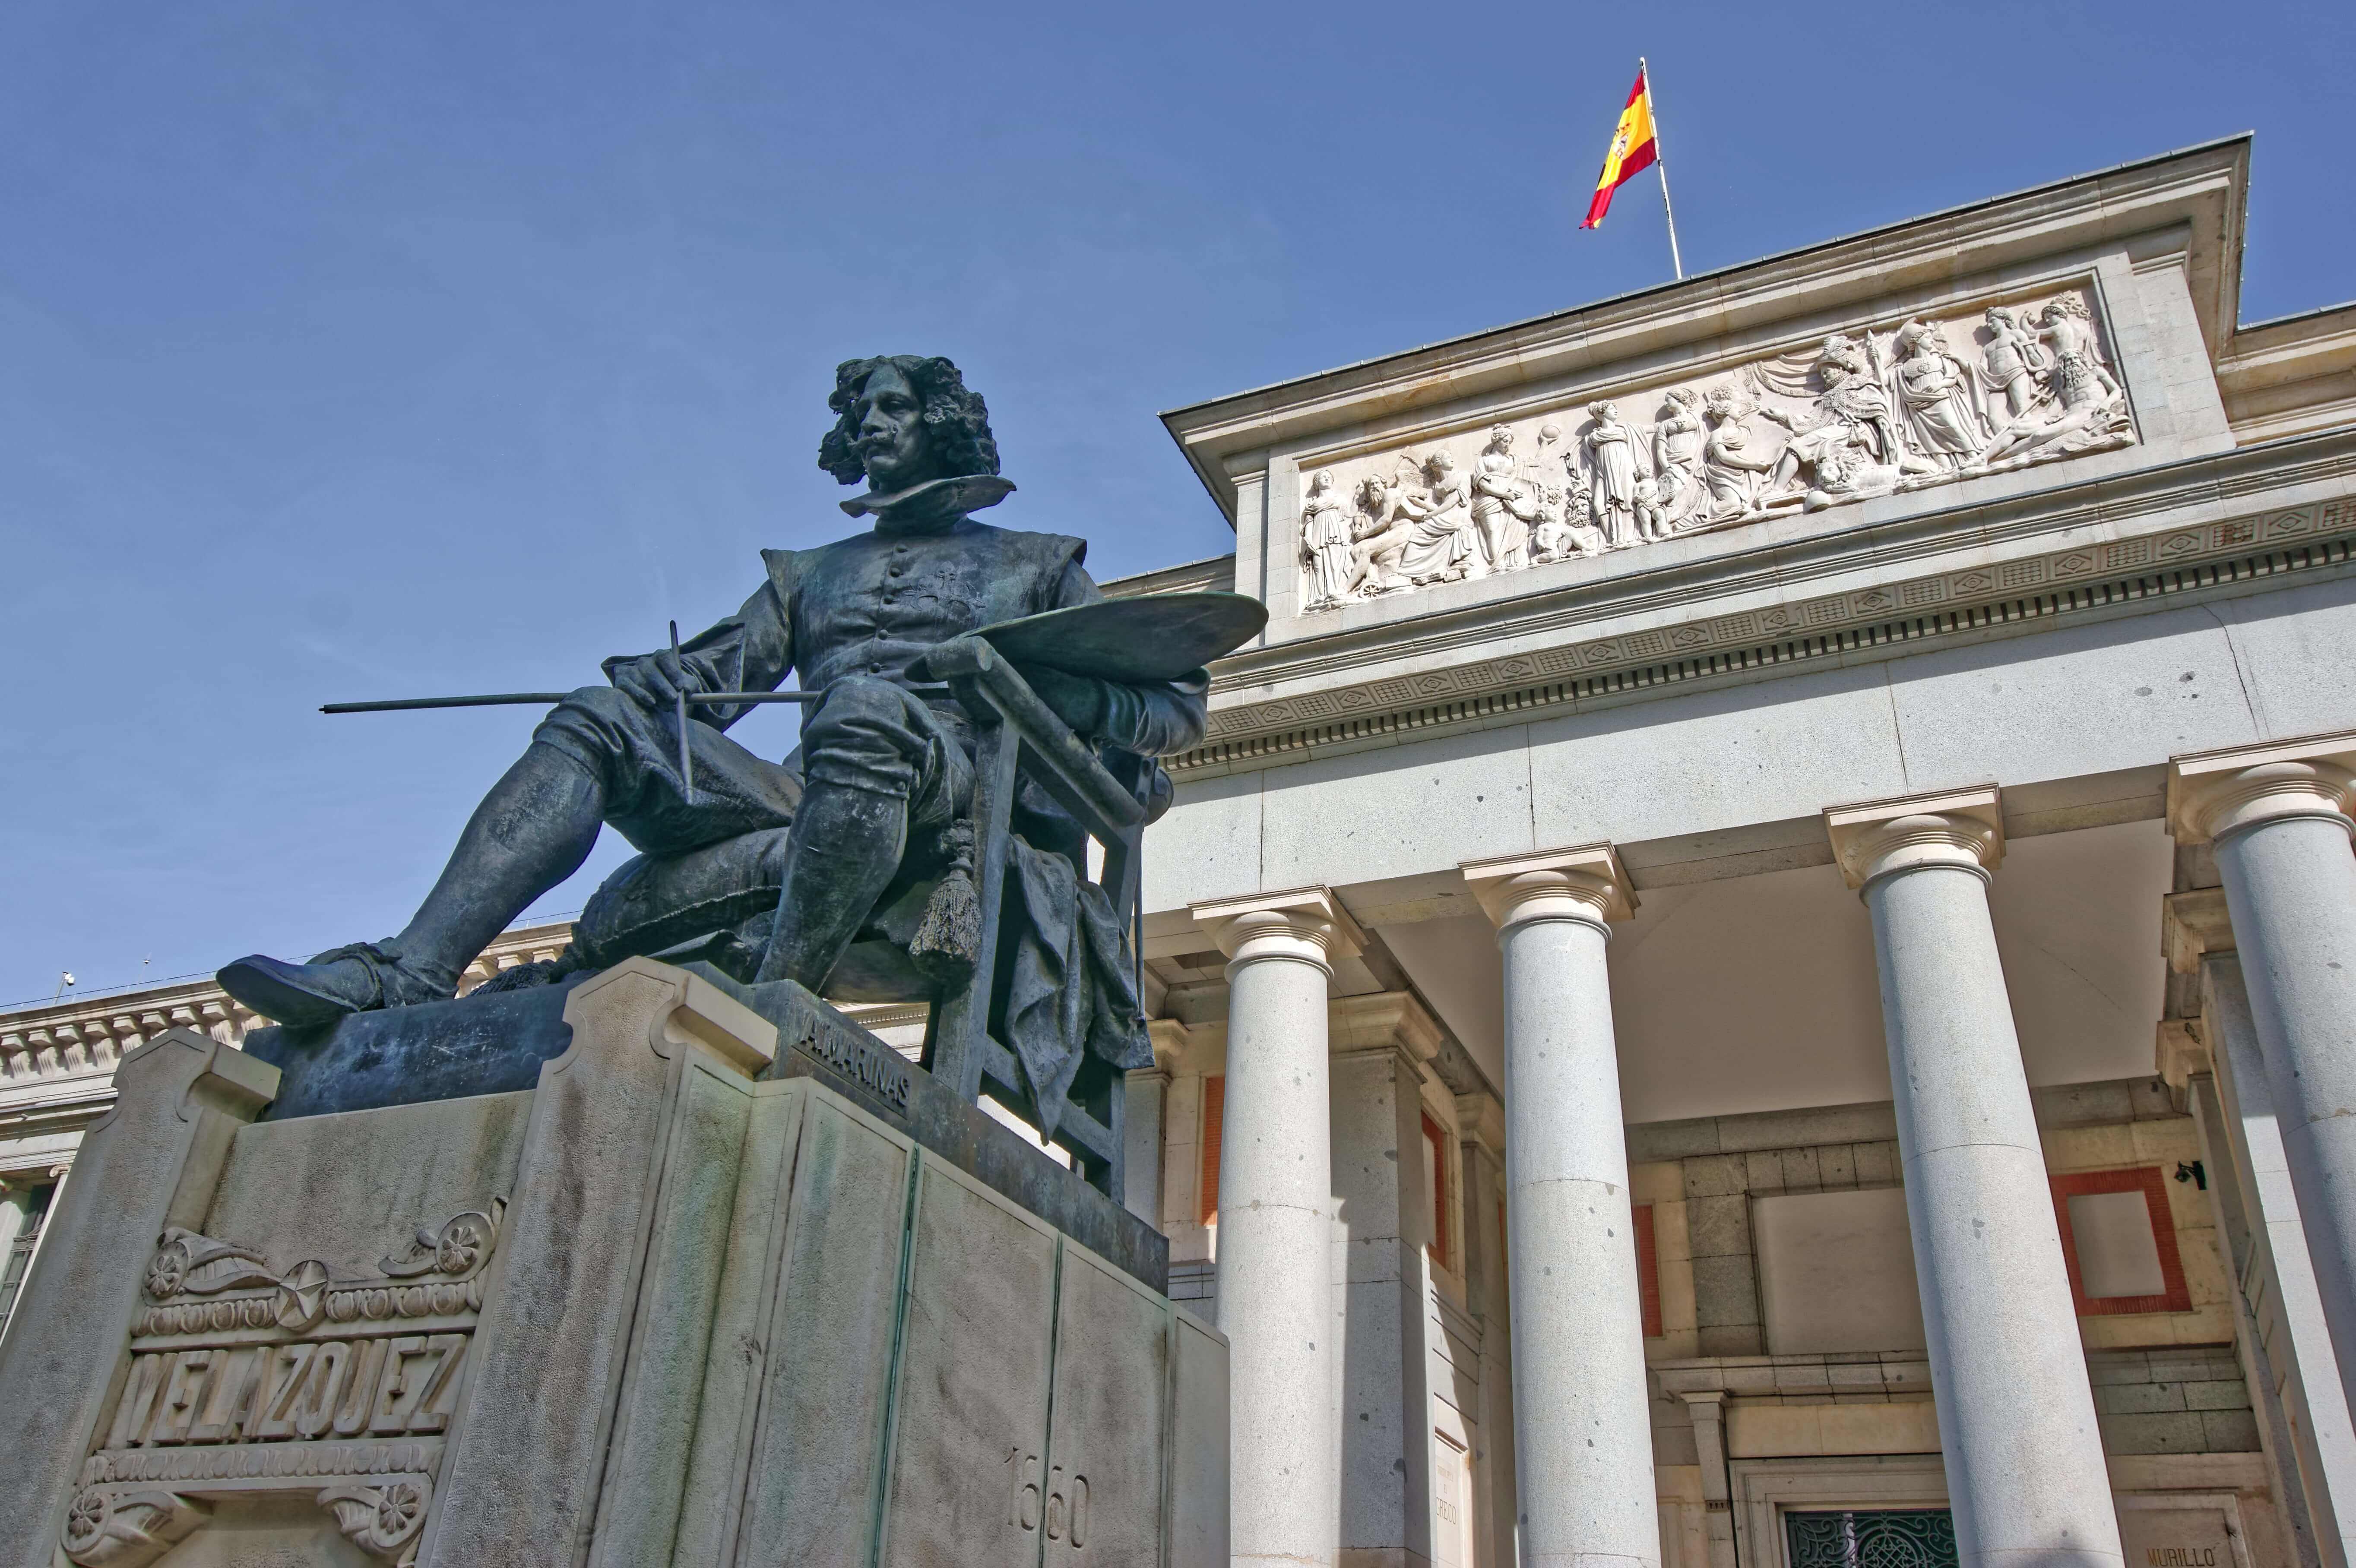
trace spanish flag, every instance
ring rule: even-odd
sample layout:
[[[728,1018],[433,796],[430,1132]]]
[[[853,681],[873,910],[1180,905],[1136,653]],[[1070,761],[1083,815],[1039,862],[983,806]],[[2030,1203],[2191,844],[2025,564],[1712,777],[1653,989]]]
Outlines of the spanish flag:
[[[1586,229],[1599,228],[1617,187],[1656,162],[1657,146],[1645,67],[1642,66],[1615,129],[1588,212],[1580,227]]]

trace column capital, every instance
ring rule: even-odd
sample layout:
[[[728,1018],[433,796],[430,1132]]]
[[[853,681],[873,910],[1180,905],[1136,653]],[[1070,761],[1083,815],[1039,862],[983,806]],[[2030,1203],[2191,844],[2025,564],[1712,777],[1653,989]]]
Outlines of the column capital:
[[[1191,906],[1188,913],[1230,961],[1230,967],[1264,959],[1289,958],[1314,965],[1330,972],[1333,958],[1354,956],[1364,949],[1365,933],[1328,888],[1320,886],[1251,895]]]
[[[1983,874],[1999,864],[2005,848],[2000,792],[1995,784],[1864,802],[1826,808],[1823,815],[1833,852],[1849,888],[1858,889],[1885,875],[1933,867],[1961,868]]]
[[[1460,863],[1460,871],[1476,900],[1500,931],[1537,919],[1571,919],[1600,926],[1631,918],[1638,902],[1613,846],[1605,841],[1560,848]]]
[[[2199,843],[2268,821],[2302,816],[2330,817],[2348,827],[2351,792],[2356,792],[2356,731],[2343,731],[2179,755],[2170,759],[2167,799],[2169,829],[2180,843]]]

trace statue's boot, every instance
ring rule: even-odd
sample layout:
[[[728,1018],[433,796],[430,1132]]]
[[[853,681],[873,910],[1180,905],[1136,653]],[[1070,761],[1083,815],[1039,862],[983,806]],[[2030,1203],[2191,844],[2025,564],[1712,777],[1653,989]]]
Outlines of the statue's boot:
[[[896,873],[905,847],[908,810],[905,797],[819,781],[809,785],[793,823],[776,916],[758,974],[758,980],[792,979],[817,995]]]
[[[536,898],[579,869],[595,843],[604,817],[604,786],[581,762],[557,747],[535,742],[488,793],[475,812],[437,881],[406,928],[390,940],[332,948],[306,964],[292,964],[255,954],[220,970],[217,980],[231,997],[262,1016],[296,1028],[319,1027],[357,1012],[450,998],[464,968]]]

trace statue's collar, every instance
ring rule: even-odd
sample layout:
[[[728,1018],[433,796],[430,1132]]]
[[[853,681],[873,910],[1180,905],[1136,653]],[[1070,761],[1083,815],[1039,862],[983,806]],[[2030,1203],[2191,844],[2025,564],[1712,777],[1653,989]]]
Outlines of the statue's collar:
[[[997,475],[961,475],[933,480],[894,493],[879,495],[873,491],[838,503],[851,517],[873,515],[884,531],[927,531],[947,526],[969,512],[997,504],[1016,488],[1012,482]]]

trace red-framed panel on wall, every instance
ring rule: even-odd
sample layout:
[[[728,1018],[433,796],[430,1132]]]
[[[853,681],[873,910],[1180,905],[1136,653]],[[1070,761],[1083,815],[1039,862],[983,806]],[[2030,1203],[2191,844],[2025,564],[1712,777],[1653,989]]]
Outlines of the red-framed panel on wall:
[[[2059,1230],[2077,1314],[2086,1317],[2193,1310],[2162,1168],[2155,1166],[2052,1175],[2050,1179]],[[2139,1254],[2144,1238],[2128,1230],[2081,1239],[2073,1223],[2072,1199],[2125,1198],[2130,1195],[2140,1199],[2152,1256],[2147,1262]],[[2159,1290],[2130,1294],[2110,1290],[2090,1296],[2089,1288],[2104,1289],[2105,1271],[2160,1285]],[[2127,1206],[2110,1205],[2113,1214]],[[2157,1279],[2149,1277],[2155,1263]]]
[[[1634,1205],[1632,1211],[1633,1230],[1636,1257],[1643,1337],[1659,1338],[1665,1334],[1653,1208],[1650,1203]]]

